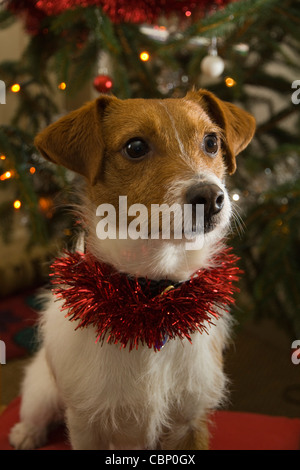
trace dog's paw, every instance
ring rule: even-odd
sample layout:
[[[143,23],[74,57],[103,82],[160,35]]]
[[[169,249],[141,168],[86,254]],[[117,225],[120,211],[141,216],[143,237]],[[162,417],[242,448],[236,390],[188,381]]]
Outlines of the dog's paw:
[[[21,450],[29,450],[37,448],[42,446],[46,441],[46,431],[36,426],[23,422],[19,422],[11,429],[9,437],[9,441],[12,446],[16,449]]]

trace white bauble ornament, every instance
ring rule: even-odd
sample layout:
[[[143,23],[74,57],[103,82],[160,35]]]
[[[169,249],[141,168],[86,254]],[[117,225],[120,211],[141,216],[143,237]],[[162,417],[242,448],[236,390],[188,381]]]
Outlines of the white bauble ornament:
[[[207,75],[208,76],[213,78],[218,77],[223,73],[225,65],[223,59],[217,55],[211,54],[204,57],[201,63],[201,71]]]

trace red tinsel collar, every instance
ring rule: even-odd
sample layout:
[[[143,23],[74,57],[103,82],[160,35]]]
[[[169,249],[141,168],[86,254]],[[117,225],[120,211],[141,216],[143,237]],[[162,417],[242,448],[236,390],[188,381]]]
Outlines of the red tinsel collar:
[[[140,342],[155,350],[160,350],[167,338],[172,339],[176,337],[187,338],[191,343],[191,334],[197,331],[207,331],[207,324],[213,324],[213,319],[218,319],[220,315],[220,308],[226,311],[230,305],[234,303],[233,293],[239,289],[232,284],[239,279],[240,269],[236,265],[238,258],[231,252],[231,248],[226,248],[213,259],[214,268],[208,269],[201,269],[195,272],[191,279],[156,295],[151,296],[150,281],[146,280],[143,287],[137,279],[131,279],[125,274],[117,272],[111,266],[99,262],[91,255],[77,252],[73,253],[67,253],[62,257],[55,260],[52,266],[52,278],[53,290],[58,298],[64,299],[62,310],[68,310],[66,317],[79,322],[76,328],[81,328],[91,325],[97,330],[97,340],[104,341],[106,336],[109,343],[120,343],[125,348],[129,343],[129,349],[137,348]]]

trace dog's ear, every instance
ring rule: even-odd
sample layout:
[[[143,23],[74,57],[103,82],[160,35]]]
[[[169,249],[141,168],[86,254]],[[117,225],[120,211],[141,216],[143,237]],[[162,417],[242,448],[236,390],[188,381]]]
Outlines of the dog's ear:
[[[236,169],[236,157],[241,151],[245,149],[251,140],[254,134],[256,125],[254,117],[250,114],[237,106],[219,99],[212,93],[206,90],[202,89],[197,92],[193,91],[188,94],[186,98],[198,101],[209,116],[224,132],[223,146],[224,150],[224,156],[229,174],[233,174]]]
[[[79,109],[71,112],[46,128],[36,136],[34,143],[37,148],[43,157],[53,162],[64,166],[69,169],[86,177],[92,185],[95,183],[100,167],[104,148],[102,132],[102,120],[106,109],[115,97],[102,96],[97,99],[85,105]]]

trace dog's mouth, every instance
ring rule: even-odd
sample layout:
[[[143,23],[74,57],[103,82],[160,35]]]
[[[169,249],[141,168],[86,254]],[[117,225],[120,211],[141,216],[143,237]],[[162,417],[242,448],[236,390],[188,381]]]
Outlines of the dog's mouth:
[[[219,222],[215,222],[211,220],[207,220],[209,221],[204,221],[204,224],[200,225],[195,223],[192,224],[191,230],[184,230],[183,228],[183,235],[186,235],[190,237],[194,235],[195,236],[206,234],[213,231],[213,230],[217,228]]]
[[[195,211],[193,207],[192,219],[186,228],[183,225],[183,232],[189,236],[194,235],[196,236],[206,234],[211,232],[219,226],[221,222],[220,214],[216,214],[208,217],[204,212],[204,216],[199,219],[196,216]]]
[[[214,217],[213,219],[205,220],[204,218],[204,222],[196,223],[196,220],[194,220],[190,223],[185,226],[183,222],[180,234],[181,234],[180,239],[190,239],[205,235],[206,234],[211,232],[217,228],[221,221],[214,219],[219,219],[219,217]],[[178,236],[179,230],[174,230],[174,227],[170,227],[170,238],[174,239],[179,238]],[[163,239],[163,231],[161,226],[156,233],[156,238],[160,238]],[[148,238],[152,238],[153,233],[150,229],[148,233]]]

